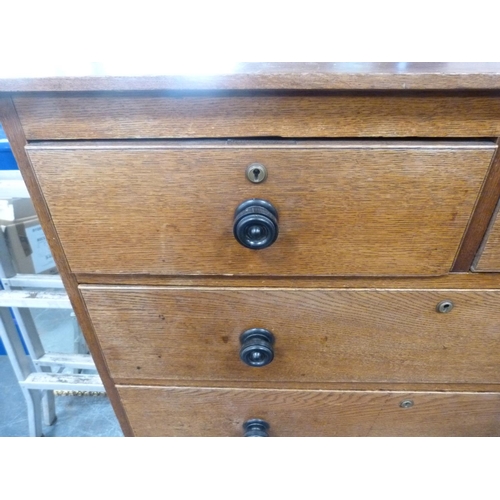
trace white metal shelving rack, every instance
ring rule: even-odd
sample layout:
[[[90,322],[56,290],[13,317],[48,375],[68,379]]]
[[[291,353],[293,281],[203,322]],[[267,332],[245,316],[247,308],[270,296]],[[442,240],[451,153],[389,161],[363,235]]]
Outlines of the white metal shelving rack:
[[[59,275],[40,275],[16,274],[2,231],[0,231],[0,282],[2,286],[0,292],[0,336],[27,403],[28,410],[29,432],[31,436],[42,436],[42,417],[45,425],[52,425],[56,420],[54,394],[54,390],[105,392],[99,375],[78,373],[82,370],[95,372],[95,365],[90,355],[77,352],[73,354],[55,353],[46,353],[42,345],[37,329],[30,312],[31,308],[71,309],[71,305]],[[0,198],[29,197],[23,181],[18,171],[0,171]],[[26,346],[28,354],[26,356],[18,331]],[[79,328],[75,320],[75,328]]]

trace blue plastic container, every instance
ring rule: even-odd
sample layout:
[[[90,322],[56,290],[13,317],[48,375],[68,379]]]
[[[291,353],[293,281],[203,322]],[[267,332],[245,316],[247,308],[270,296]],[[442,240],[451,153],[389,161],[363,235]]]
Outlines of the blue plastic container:
[[[17,170],[18,167],[3,129],[0,124],[0,170]]]

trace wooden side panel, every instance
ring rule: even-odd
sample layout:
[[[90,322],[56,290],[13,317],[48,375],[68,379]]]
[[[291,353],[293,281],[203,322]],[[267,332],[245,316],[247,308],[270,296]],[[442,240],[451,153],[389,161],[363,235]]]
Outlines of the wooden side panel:
[[[369,290],[237,289],[117,287],[80,286],[113,378],[120,383],[163,383],[167,385],[189,380],[282,383],[442,383],[500,383],[500,291],[420,290]],[[275,358],[268,366],[258,368],[246,366],[239,358],[240,333],[255,327],[269,329],[275,336]],[[443,300],[451,300],[455,307],[448,313],[438,313],[435,306]]]
[[[96,338],[82,298],[79,292],[75,277],[71,273],[60,241],[56,232],[42,192],[35,176],[31,165],[25,151],[27,141],[12,102],[9,98],[0,98],[0,120],[7,136],[18,165],[30,194],[52,253],[73,308],[83,332],[101,378],[123,431],[125,435],[131,435],[131,430],[126,416],[119,400],[116,389],[110,377],[109,372],[100,350],[99,344]]]
[[[500,432],[500,393],[445,393],[363,392],[267,390],[183,388],[161,388],[118,386],[120,396],[129,416],[134,433],[138,436],[228,436],[235,437],[243,435],[242,425],[247,419],[260,418],[270,423],[269,435],[277,437],[294,436],[498,436]],[[399,407],[403,401],[410,401],[414,404],[409,408]]]
[[[344,143],[320,147],[249,146],[245,147],[213,146],[171,147],[166,144],[148,147],[117,145],[29,146],[29,154],[73,272],[107,274],[303,276],[443,275],[450,270],[495,150],[495,143],[382,144]],[[269,249],[258,251],[243,248],[233,237],[233,213],[239,204],[250,198],[262,198],[272,202],[279,212],[280,236]],[[245,178],[245,168],[252,162],[264,163],[268,170],[268,178],[263,184],[252,184]]]
[[[500,203],[499,202],[482,246],[478,253],[473,266],[473,271],[484,272],[500,272]]]
[[[268,136],[291,137],[492,137],[500,135],[500,100],[497,96],[429,95],[396,94],[334,95],[248,95],[232,96],[188,95],[154,96],[150,95],[120,96],[83,96],[78,94],[71,96],[18,96],[14,100],[28,140],[77,139],[183,138],[224,137],[264,137]]]

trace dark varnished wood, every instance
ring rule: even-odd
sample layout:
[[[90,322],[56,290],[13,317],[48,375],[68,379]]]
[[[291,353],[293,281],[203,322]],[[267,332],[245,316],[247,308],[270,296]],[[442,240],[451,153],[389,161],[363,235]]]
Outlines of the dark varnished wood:
[[[28,140],[188,138],[265,137],[388,137],[491,137],[500,135],[500,94],[439,94],[389,93],[325,94],[309,93],[304,95],[282,93],[256,94],[181,94],[153,95],[149,94],[125,95],[66,94],[59,96],[23,95],[13,98]]]
[[[136,377],[146,380],[164,381],[164,385],[192,379],[210,381],[265,382],[369,383],[500,384],[500,375],[496,362],[500,357],[500,348],[498,326],[500,322],[500,290],[332,290],[215,288],[105,287],[80,286],[112,377],[131,384]],[[247,367],[239,358],[240,334],[251,328],[269,329],[276,339],[274,361],[262,368]],[[436,312],[437,303],[450,299],[454,304],[453,310],[446,314]]]
[[[500,393],[463,393],[336,391],[267,390],[193,387],[188,388],[168,387],[163,388],[119,386],[118,390],[136,436],[243,436],[242,423],[251,418],[265,419],[270,425],[270,436],[498,436],[500,432]],[[401,408],[400,403],[407,400],[414,402],[412,408]]]
[[[372,143],[342,142],[294,144],[254,143],[243,145],[207,142],[194,145],[162,142],[143,145],[101,144],[85,145],[35,144],[27,148],[73,273],[181,275],[273,275],[290,276],[333,275],[445,275],[451,267],[496,146],[488,142],[466,143]],[[238,204],[250,198],[262,198],[271,202],[279,212],[280,235],[276,243],[266,250],[252,251],[238,244],[233,235],[233,213]],[[269,174],[265,183],[254,185],[245,178],[245,168],[255,161],[267,166]],[[75,239],[75,224],[79,229],[79,238]]]
[[[71,71],[62,65],[45,65],[43,74],[30,70],[29,66],[17,64],[12,71],[7,65],[0,80],[0,92],[41,91],[147,90],[166,89],[356,89],[364,90],[383,89],[407,90],[412,89],[500,89],[500,63],[336,63],[332,62],[292,63],[208,63],[204,64],[184,62],[180,64],[162,60],[140,64],[140,75],[130,63],[121,65],[116,63],[71,64]]]
[[[104,385],[125,436],[130,435],[131,431],[127,417],[120,403],[116,389],[111,379],[98,342],[94,332],[83,300],[79,292],[75,277],[71,273],[65,255],[40,188],[25,152],[26,139],[12,102],[9,98],[0,98],[0,121],[7,136],[14,155],[36,209],[41,224],[68,295]]]
[[[500,196],[500,155],[498,147],[500,140],[497,140],[497,150],[493,158],[491,166],[469,224],[453,267],[452,271],[457,272],[465,272],[471,269],[475,257],[481,244],[485,238],[494,211]],[[489,267],[485,265],[484,270],[500,270],[500,250],[498,250],[498,266]],[[500,248],[500,244],[496,246]]]

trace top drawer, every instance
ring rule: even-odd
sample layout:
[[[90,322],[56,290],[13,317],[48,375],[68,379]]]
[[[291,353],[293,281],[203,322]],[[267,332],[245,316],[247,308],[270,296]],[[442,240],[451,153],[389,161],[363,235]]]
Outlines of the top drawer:
[[[200,143],[154,143],[34,144],[27,149],[72,271],[78,273],[179,275],[237,275],[316,276],[437,275],[447,273],[452,265],[496,146],[490,143],[467,143],[259,142],[234,143],[208,141]],[[272,246],[262,250],[251,250],[240,245],[233,236],[234,210],[243,202],[254,197],[270,201],[278,211],[279,237]],[[246,167],[258,162],[267,168],[268,176],[264,182],[254,185],[245,176]]]
[[[264,137],[318,138],[349,137],[492,137],[500,135],[500,100],[497,95],[438,94],[434,93],[406,93],[352,93],[324,94],[262,93],[188,94],[184,93],[117,95],[96,95],[18,96],[13,98],[24,131],[28,140],[191,138]]]

